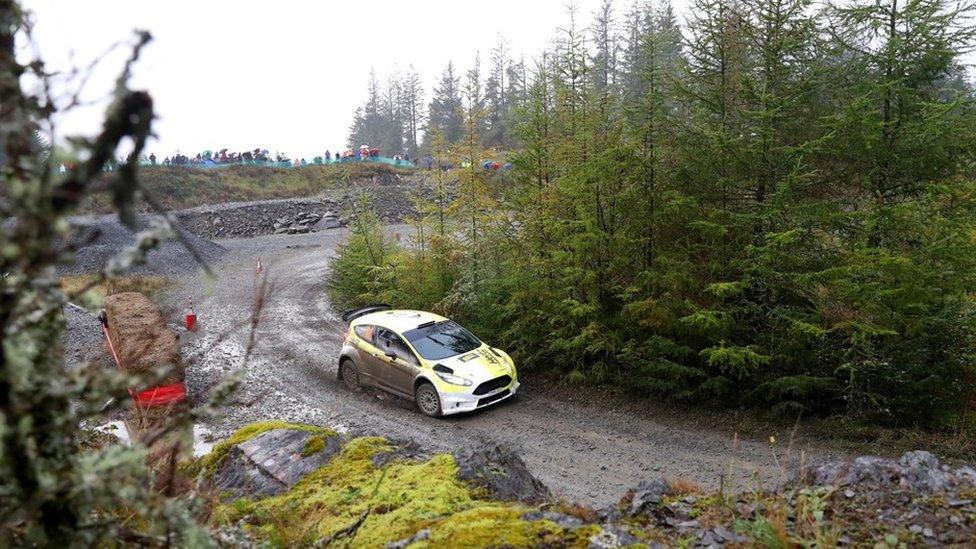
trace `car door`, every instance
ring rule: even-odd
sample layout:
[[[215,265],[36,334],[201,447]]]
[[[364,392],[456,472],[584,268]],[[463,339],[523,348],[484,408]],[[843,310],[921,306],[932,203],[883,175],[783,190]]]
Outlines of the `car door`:
[[[382,385],[381,375],[387,368],[385,356],[378,346],[377,340],[378,328],[372,325],[360,325],[355,327],[356,334],[361,341],[357,342],[357,347],[360,351],[357,366],[364,382],[373,385]]]
[[[380,351],[384,353],[381,358],[385,362],[383,370],[379,375],[382,381],[388,389],[396,393],[413,398],[413,382],[419,362],[416,357],[403,340],[393,331],[380,328],[377,334],[377,340]],[[391,353],[392,357],[386,354]]]

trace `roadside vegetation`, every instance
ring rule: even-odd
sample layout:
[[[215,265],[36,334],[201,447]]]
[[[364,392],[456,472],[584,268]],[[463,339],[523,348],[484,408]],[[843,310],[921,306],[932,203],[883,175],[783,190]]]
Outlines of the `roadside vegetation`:
[[[965,543],[972,535],[972,488],[936,493],[859,482],[842,488],[800,482],[775,491],[761,489],[705,491],[686,479],[659,479],[634,486],[615,504],[597,510],[545,497],[541,501],[500,497],[485,484],[471,478],[462,479],[460,458],[450,453],[404,455],[397,443],[378,437],[347,437],[306,425],[261,423],[244,426],[188,468],[206,473],[216,486],[228,489],[212,496],[209,523],[216,531],[244,533],[249,541],[283,547],[340,544],[351,547],[573,547],[645,547],[656,543],[673,548],[726,543],[738,547],[830,547],[849,545],[892,548],[937,541],[942,544]],[[316,441],[324,447],[324,438],[339,437],[339,448],[321,466],[286,489],[272,495],[242,495],[237,472],[248,465],[227,460],[229,449],[271,429],[303,430],[318,433],[307,438],[306,448]],[[512,464],[491,463],[481,473],[512,482]],[[315,454],[302,451],[302,459]],[[220,476],[231,483],[221,486]]]
[[[836,415],[871,424],[973,431],[976,250],[973,165],[976,148],[976,110],[961,56],[973,47],[972,9],[940,0],[811,4],[803,0],[695,1],[683,26],[667,4],[642,5],[616,22],[610,1],[586,32],[568,20],[551,49],[540,53],[503,104],[486,91],[476,70],[436,87],[425,145],[436,158],[452,158],[458,182],[453,200],[419,200],[415,242],[405,245],[383,239],[374,219],[351,224],[352,236],[336,262],[331,291],[336,303],[386,302],[395,306],[424,308],[453,316],[490,341],[511,350],[524,370],[555,370],[570,381],[611,384],[638,395],[699,405],[768,409],[781,416]],[[491,158],[488,146],[509,148],[512,172],[484,171],[476,159]],[[490,90],[497,94],[498,65],[493,59]],[[446,113],[433,108],[457,99],[457,108]]]

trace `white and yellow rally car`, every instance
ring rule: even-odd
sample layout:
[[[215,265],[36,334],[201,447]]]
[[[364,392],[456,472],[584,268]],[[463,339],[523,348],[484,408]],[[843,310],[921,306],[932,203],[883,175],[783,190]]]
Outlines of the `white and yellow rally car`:
[[[357,389],[362,385],[374,386],[414,401],[422,413],[433,417],[471,411],[499,402],[514,395],[519,387],[516,369],[509,355],[482,342],[454,321],[432,313],[412,310],[393,310],[387,305],[372,305],[345,312],[341,318],[349,324],[339,358],[339,377],[350,389]]]

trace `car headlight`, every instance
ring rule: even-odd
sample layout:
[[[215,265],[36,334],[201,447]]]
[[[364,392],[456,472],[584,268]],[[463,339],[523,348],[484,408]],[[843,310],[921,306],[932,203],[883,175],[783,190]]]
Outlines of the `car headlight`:
[[[454,385],[464,386],[468,386],[473,385],[471,381],[465,378],[458,376],[438,371],[435,371],[435,373],[439,378],[448,383]]]

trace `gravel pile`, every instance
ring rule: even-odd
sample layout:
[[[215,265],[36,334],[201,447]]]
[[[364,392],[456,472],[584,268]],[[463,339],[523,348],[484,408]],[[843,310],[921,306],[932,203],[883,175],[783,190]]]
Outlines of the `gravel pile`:
[[[120,223],[115,215],[72,218],[70,222],[74,229],[68,243],[76,249],[73,263],[61,266],[57,269],[60,275],[90,273],[99,271],[104,267],[108,260],[136,242],[136,233]],[[148,253],[146,264],[133,269],[128,273],[140,275],[175,276],[194,272],[199,268],[199,264],[189,250],[180,241],[165,241],[157,248]],[[224,247],[180,229],[181,237],[209,264],[220,258],[225,251]],[[146,228],[157,216],[141,215],[138,220],[138,231]]]
[[[204,238],[239,238],[278,234],[299,234],[344,226],[360,205],[357,198],[362,192],[368,196],[370,207],[385,224],[398,224],[417,214],[412,197],[417,189],[423,187],[424,198],[434,200],[433,190],[424,185],[425,181],[412,180],[398,185],[366,183],[351,184],[349,189],[315,197],[278,199],[208,205],[174,212],[181,225],[189,231]],[[452,199],[449,195],[443,200],[448,201]],[[453,186],[448,190],[453,194]]]
[[[238,202],[205,206],[174,212],[181,225],[189,231],[204,238],[222,238],[251,237],[260,235],[305,232],[309,232],[312,226],[328,215],[339,221],[339,217],[335,212],[341,209],[339,201],[332,198],[314,198],[282,199],[250,202]]]

